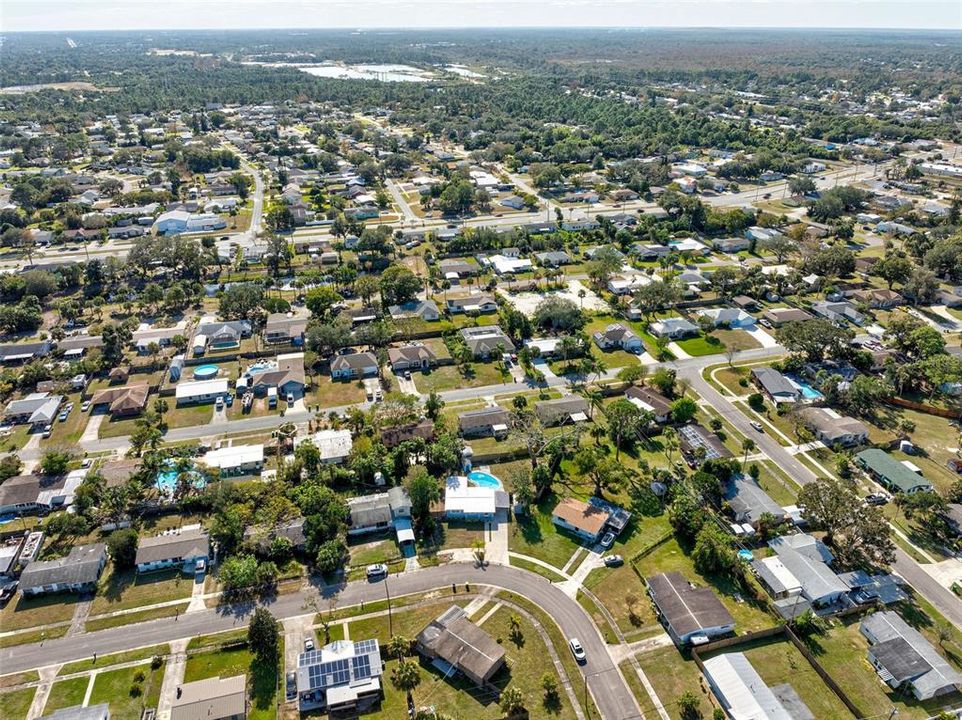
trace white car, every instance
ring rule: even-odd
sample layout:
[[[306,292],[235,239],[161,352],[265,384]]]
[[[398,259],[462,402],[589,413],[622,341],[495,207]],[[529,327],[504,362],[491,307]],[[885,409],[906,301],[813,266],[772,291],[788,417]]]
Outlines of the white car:
[[[369,565],[366,570],[366,575],[369,580],[375,580],[388,575],[388,568],[386,564],[380,563]]]
[[[578,638],[571,638],[569,641],[569,647],[574,657],[578,663],[584,663],[586,660],[586,653]]]

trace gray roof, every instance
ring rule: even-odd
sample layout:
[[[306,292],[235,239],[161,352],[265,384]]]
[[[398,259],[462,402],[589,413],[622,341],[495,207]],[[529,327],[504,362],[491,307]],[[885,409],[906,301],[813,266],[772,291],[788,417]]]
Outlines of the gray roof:
[[[371,352],[361,352],[359,353],[351,353],[337,356],[330,361],[330,366],[332,370],[336,370],[348,368],[355,370],[361,370],[365,368],[374,367],[378,366],[377,358]]]
[[[801,587],[801,592],[806,598],[815,603],[833,600],[835,596],[849,592],[849,588],[823,561],[806,556],[790,547],[780,547],[775,549],[778,554],[778,559],[797,581]]]
[[[254,526],[244,529],[244,540],[255,540],[261,547],[266,547],[272,538],[283,537],[290,541],[291,545],[296,548],[306,545],[306,538],[303,527],[305,521],[302,516],[273,526]]]
[[[746,516],[750,522],[757,522],[763,513],[769,513],[777,517],[785,516],[785,512],[780,505],[773,500],[755,480],[744,474],[738,473],[725,486],[723,496],[738,516]]]
[[[243,717],[246,713],[246,674],[225,678],[216,677],[178,685],[175,699],[172,700],[170,720],[217,720],[238,716]]]
[[[868,435],[868,429],[866,425],[857,419],[846,416],[833,417],[822,407],[809,407],[802,410],[801,414],[807,425],[825,436],[830,442],[848,435]]]
[[[209,337],[219,334],[229,334],[237,337],[250,335],[252,331],[251,322],[244,320],[237,321],[227,321],[207,323],[199,325],[196,333],[205,335]]]
[[[139,542],[135,562],[139,564],[182,558],[186,559],[209,556],[210,546],[207,532],[201,528],[190,528],[141,539]]]
[[[489,425],[508,424],[510,420],[510,416],[508,412],[502,408],[498,407],[494,407],[464,412],[459,415],[459,427],[463,430],[479,427],[485,427]]]
[[[110,716],[108,703],[101,703],[101,704],[89,706],[75,706],[66,708],[62,708],[48,715],[43,716],[42,720],[108,720]]]
[[[894,666],[882,665],[897,678],[896,671],[902,672],[906,671],[910,663],[915,663],[917,670],[924,667],[916,661],[903,659],[898,651],[903,645],[885,645],[892,640],[900,637],[931,669],[914,678],[911,682],[921,696],[926,697],[962,685],[962,675],[953,668],[919,632],[910,626],[894,611],[875,612],[862,620],[860,627],[864,633],[868,632],[877,642],[871,649],[881,663],[885,661],[892,662]],[[875,650],[882,645],[879,655]]]
[[[417,645],[435,657],[439,657],[475,678],[486,680],[504,663],[505,649],[482,629],[468,620],[465,611],[457,606],[453,606],[426,626],[417,637]]]
[[[9,359],[27,358],[43,356],[50,352],[52,345],[49,341],[40,341],[42,342],[23,343],[0,345],[0,363]]]
[[[793,385],[788,380],[783,374],[772,368],[768,367],[753,368],[751,372],[754,379],[764,388],[766,392],[773,396],[780,395],[789,395],[796,398],[800,396],[800,391]]]
[[[693,588],[680,572],[669,572],[646,578],[652,599],[667,622],[678,637],[685,637],[704,629],[733,626],[734,620],[728,611],[710,588],[704,587]]]
[[[776,553],[780,553],[783,548],[790,548],[811,559],[830,564],[834,561],[834,556],[827,546],[820,540],[811,535],[804,533],[795,533],[797,534],[779,536],[770,540],[768,544]]]
[[[570,396],[541,402],[535,403],[535,411],[541,421],[545,424],[552,424],[565,421],[575,414],[586,414],[588,410],[588,402],[580,396]]]
[[[671,402],[661,394],[648,388],[633,386],[627,389],[625,393],[626,397],[636,399],[652,407],[653,411],[656,416],[666,416],[670,414],[671,410]]]
[[[103,542],[73,547],[67,556],[50,561],[37,561],[30,563],[21,575],[20,584],[21,589],[37,588],[48,585],[59,584],[82,584],[97,583],[106,557],[106,546]]]

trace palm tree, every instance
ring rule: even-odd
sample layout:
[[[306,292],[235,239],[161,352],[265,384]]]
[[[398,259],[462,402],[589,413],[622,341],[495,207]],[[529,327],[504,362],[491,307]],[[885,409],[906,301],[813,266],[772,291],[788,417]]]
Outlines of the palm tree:
[[[390,640],[388,644],[388,649],[389,655],[394,657],[400,660],[409,652],[411,645],[410,639],[399,635],[395,635]]]
[[[750,452],[755,449],[756,445],[754,441],[750,438],[745,438],[742,442],[742,447],[744,452],[743,469],[747,464],[747,458]]]
[[[392,684],[399,690],[404,691],[409,693],[417,687],[421,680],[419,669],[416,663],[404,660],[401,660],[392,672]]]
[[[505,718],[513,718],[525,715],[526,711],[523,695],[517,687],[512,686],[507,688],[503,691],[499,700],[499,705],[503,713]]]

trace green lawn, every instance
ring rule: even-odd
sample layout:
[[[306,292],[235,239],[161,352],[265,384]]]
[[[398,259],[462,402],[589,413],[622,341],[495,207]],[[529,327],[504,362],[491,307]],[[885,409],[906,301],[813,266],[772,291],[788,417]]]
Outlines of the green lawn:
[[[715,329],[712,334],[719,339],[726,348],[737,351],[759,348],[761,345],[753,336],[744,330],[736,329]]]
[[[72,679],[60,681],[53,684],[44,709],[44,714],[48,715],[56,710],[82,704],[89,681],[88,675]]]
[[[553,494],[543,499],[538,505],[532,505],[527,516],[513,516],[509,534],[509,551],[534,557],[561,569],[581,544],[576,537],[559,530],[552,521],[552,511],[561,498]]]
[[[386,615],[380,615],[375,617],[352,620],[349,625],[349,634],[352,639],[367,639],[376,638],[384,646],[391,638],[391,631],[393,625],[393,634],[413,638],[432,620],[454,604],[465,606],[469,601],[462,597],[450,595],[450,599],[442,599],[424,606],[396,608],[392,602],[392,613],[390,621]]]
[[[494,362],[487,363],[476,362],[468,365],[466,371],[463,375],[457,366],[444,366],[435,368],[429,372],[413,373],[412,378],[417,388],[421,393],[440,392],[456,389],[482,387],[513,382],[510,374],[502,374],[499,370],[499,364]]]
[[[99,655],[95,664],[92,657],[68,663],[62,666],[58,674],[63,676],[96,668],[108,667],[112,665],[121,664],[138,660],[151,658],[158,655],[162,656],[170,652],[167,643],[150,647],[106,655]]]
[[[64,636],[69,629],[69,624],[64,624],[45,630],[32,630],[2,637],[0,637],[0,648],[10,647],[23,644],[34,643],[44,640],[58,638]]]
[[[738,651],[743,653],[767,685],[772,686],[783,684],[790,684],[816,718],[851,719],[852,715],[841,701],[821,679],[799,650],[792,643],[777,637],[771,638],[719,651],[720,653]],[[869,715],[886,708],[877,705],[863,710]],[[833,673],[833,678],[838,679],[837,675]]]
[[[164,673],[164,665],[153,671],[148,663],[140,666],[100,672],[96,678],[89,704],[94,705],[105,702],[109,704],[112,719],[121,720],[140,720],[144,707],[156,707]],[[145,676],[143,682],[136,679],[141,674]]]
[[[64,397],[65,402],[73,402],[74,406],[66,420],[61,422],[58,417],[52,424],[51,437],[40,440],[41,447],[71,447],[76,445],[80,438],[86,425],[88,414],[80,411],[81,400],[81,392],[74,392]]]
[[[143,574],[138,574],[133,570],[119,571],[111,564],[111,569],[101,578],[96,596],[91,606],[91,615],[95,615],[190,597],[194,578],[187,576],[175,569]]]
[[[5,632],[27,628],[38,625],[51,624],[68,621],[73,617],[75,606],[78,600],[76,596],[71,594],[57,594],[41,596],[34,598],[25,598],[22,594],[18,594],[12,599],[0,611],[0,631]]]
[[[705,356],[724,352],[726,348],[721,339],[714,336],[696,337],[677,341],[677,345],[689,355],[695,357]]]
[[[717,705],[698,668],[687,652],[683,655],[677,648],[671,646],[658,649],[639,657],[639,662],[660,701],[664,706],[672,720],[683,720],[676,703],[679,697],[686,691],[692,691],[699,700],[699,710],[702,718],[711,718],[712,708]]]
[[[476,541],[483,539],[484,524],[480,522],[447,521],[438,523],[434,538],[427,542],[418,540],[418,552],[431,555],[441,551],[459,548],[471,548]]]
[[[251,699],[250,709],[248,716],[248,720],[272,720],[276,715],[278,675],[277,668],[265,667],[255,662],[252,654],[246,646],[236,648],[227,648],[215,650],[196,652],[188,656],[185,671],[185,683],[217,676],[224,678],[242,674],[248,675],[248,692]],[[199,640],[196,645],[191,641],[193,650],[206,644],[215,645],[246,636],[246,630],[233,633],[211,636]]]
[[[36,688],[26,688],[0,694],[0,704],[3,708],[3,716],[11,720],[25,720],[36,692]]]
[[[364,401],[366,397],[363,383],[359,381],[334,381],[328,376],[316,376],[313,380],[313,386],[306,391],[305,402],[309,407],[330,408],[359,403]]]
[[[90,632],[168,617],[173,617],[185,612],[190,603],[185,602],[172,605],[132,612],[119,615],[88,619],[84,625],[85,631]]]
[[[171,403],[171,407],[164,417],[169,428],[191,427],[209,424],[213,416],[214,410],[214,403],[194,405],[189,405],[178,407]]]

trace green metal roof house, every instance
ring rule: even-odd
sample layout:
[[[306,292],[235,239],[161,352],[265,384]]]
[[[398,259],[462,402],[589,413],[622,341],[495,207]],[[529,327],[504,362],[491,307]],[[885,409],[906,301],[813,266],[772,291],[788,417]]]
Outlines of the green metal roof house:
[[[876,448],[871,448],[858,453],[855,457],[857,462],[869,475],[892,491],[909,494],[933,490],[932,484],[920,474],[912,471],[909,467],[894,458],[888,453]]]

